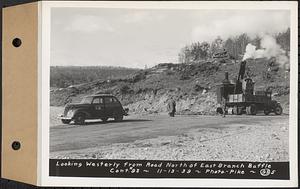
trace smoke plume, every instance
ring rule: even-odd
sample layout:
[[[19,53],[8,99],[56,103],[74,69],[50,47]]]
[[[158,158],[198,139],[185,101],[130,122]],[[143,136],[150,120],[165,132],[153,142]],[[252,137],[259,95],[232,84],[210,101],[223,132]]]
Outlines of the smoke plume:
[[[256,49],[256,46],[253,45],[249,43],[246,47],[246,51],[243,57],[243,61],[244,60],[251,58],[253,59],[260,58],[265,58],[269,59],[274,57],[275,58],[277,63],[281,66],[284,66],[289,60],[287,56],[286,57],[286,52],[282,49],[281,48],[279,44],[277,44],[276,39],[273,37],[269,35],[264,35],[261,40],[261,49]]]

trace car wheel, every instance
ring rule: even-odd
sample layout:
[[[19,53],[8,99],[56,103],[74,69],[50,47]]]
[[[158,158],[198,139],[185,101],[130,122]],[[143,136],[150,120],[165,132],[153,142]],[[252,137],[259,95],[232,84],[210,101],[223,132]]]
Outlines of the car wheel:
[[[253,105],[250,105],[250,111],[251,115],[256,115],[257,113],[257,108],[255,104],[251,104]]]
[[[252,104],[246,108],[246,111],[248,115],[256,115],[257,113],[257,109],[255,104]]]
[[[115,119],[115,121],[122,121],[123,119],[123,115],[119,115],[121,116],[117,116],[113,119]]]
[[[102,122],[107,122],[108,118],[101,118]]]
[[[247,106],[246,109],[246,113],[247,115],[251,115],[250,110],[250,106]]]
[[[75,116],[74,121],[76,125],[83,125],[85,122],[85,115],[83,114],[79,114]]]
[[[220,107],[219,106],[216,110],[217,113],[219,114],[223,114],[223,109]]]
[[[62,123],[65,124],[69,124],[71,121],[72,120],[66,119],[61,119]]]
[[[276,105],[275,110],[274,111],[276,115],[281,115],[283,110],[282,111],[282,107],[280,105]]]
[[[264,110],[264,114],[267,115],[271,114],[270,113],[270,109],[268,108],[267,108]]]
[[[232,114],[237,115],[238,113],[237,114],[238,110],[238,107],[236,106],[234,106],[232,110]]]
[[[241,107],[237,107],[237,115],[242,115],[243,113],[243,108]]]

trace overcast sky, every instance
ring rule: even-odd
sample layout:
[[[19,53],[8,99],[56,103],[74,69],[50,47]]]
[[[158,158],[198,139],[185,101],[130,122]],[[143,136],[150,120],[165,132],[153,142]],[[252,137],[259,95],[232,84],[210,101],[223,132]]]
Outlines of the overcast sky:
[[[225,38],[243,33],[248,33],[251,37],[263,33],[275,33],[285,31],[290,25],[289,11],[273,10],[220,10],[159,10],[91,8],[53,8],[51,13],[51,65],[70,66],[117,66],[138,68],[151,67],[159,63],[166,62],[177,62],[179,50],[187,44],[197,41],[206,41],[210,42],[218,36]]]

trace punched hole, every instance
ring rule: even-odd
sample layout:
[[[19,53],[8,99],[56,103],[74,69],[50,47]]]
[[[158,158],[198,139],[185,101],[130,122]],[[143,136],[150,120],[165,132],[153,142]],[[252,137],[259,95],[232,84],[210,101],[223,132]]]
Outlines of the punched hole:
[[[13,39],[12,43],[14,47],[20,47],[22,43],[21,39],[17,38]]]
[[[18,141],[14,141],[12,144],[13,151],[14,150],[19,150],[21,147],[21,143]]]

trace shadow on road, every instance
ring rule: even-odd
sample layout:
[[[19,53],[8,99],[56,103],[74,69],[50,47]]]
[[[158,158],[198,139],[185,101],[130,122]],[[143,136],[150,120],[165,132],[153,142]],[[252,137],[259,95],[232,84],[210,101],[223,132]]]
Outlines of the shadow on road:
[[[119,123],[126,122],[141,122],[152,121],[154,120],[142,119],[127,119],[129,120],[124,120]],[[113,121],[111,122],[115,122],[117,121]]]
[[[121,121],[109,120],[105,122],[101,121],[86,122],[85,125],[89,125],[100,124],[117,123],[121,123],[136,122],[145,122],[152,121],[154,120],[142,119],[128,119]]]
[[[85,124],[83,125],[77,125],[73,123],[73,122],[69,124],[59,125],[58,125],[54,127],[51,128],[54,129],[60,129],[65,128],[63,129],[78,127],[78,126],[101,125],[109,124],[114,123],[120,124],[124,123],[128,123],[145,122],[152,121],[154,120],[142,119],[128,119],[121,121],[109,120],[105,122],[101,121],[102,120],[97,121],[85,122]]]

